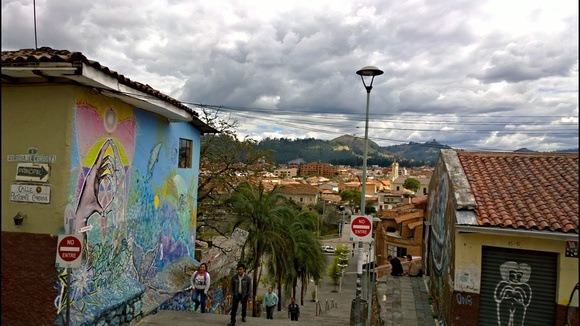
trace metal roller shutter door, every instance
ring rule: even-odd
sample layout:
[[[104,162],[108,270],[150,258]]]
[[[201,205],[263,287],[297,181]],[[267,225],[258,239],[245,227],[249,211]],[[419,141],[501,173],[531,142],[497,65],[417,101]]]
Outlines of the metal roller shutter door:
[[[483,246],[479,321],[481,325],[537,325],[541,326],[552,325],[555,319],[555,297],[557,273],[557,253],[513,249]]]

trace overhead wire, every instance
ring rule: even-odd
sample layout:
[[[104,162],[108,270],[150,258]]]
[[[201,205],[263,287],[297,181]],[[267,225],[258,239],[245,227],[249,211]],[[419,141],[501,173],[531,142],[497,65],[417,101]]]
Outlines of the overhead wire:
[[[373,125],[372,130],[381,130],[411,132],[428,132],[433,134],[428,137],[433,140],[437,138],[434,134],[487,134],[496,133],[500,135],[509,135],[524,134],[532,136],[578,137],[578,126],[577,117],[561,115],[506,115],[470,114],[445,114],[441,115],[404,113],[405,114],[388,113],[390,114],[370,114],[369,120]],[[352,128],[357,129],[362,128],[355,123],[365,121],[363,117],[355,113],[349,112],[327,112],[313,107],[289,109],[274,109],[243,106],[217,105],[180,101],[186,105],[228,113],[236,117],[253,121],[258,120],[267,122],[270,126],[277,125],[299,130],[331,134],[344,135],[344,129]],[[501,128],[495,129],[453,129],[457,126],[468,125],[484,126],[509,125],[510,129]],[[371,136],[368,138],[377,141],[388,141],[398,143],[408,143],[409,139],[397,139]],[[382,126],[379,124],[413,124],[420,125],[424,128],[418,128],[394,126]],[[158,98],[152,95],[127,93],[129,95],[145,99]],[[438,129],[427,129],[423,126],[438,126],[442,127]],[[408,120],[403,118],[413,118],[414,116],[422,120]],[[461,119],[461,121],[450,121],[450,118]],[[564,119],[573,120],[576,117],[576,121],[560,121]],[[468,121],[471,119],[478,119],[481,121]],[[313,123],[318,127],[310,127]],[[508,121],[501,121],[497,119],[505,119]]]

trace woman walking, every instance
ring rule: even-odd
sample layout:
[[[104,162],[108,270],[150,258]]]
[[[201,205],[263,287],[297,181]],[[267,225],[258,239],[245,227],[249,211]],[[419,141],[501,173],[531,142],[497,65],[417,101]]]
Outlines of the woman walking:
[[[208,292],[210,284],[210,276],[207,270],[207,266],[205,263],[201,263],[199,266],[197,271],[192,274],[191,279],[191,286],[193,291],[194,313],[198,308],[201,304],[201,313],[206,313],[206,304]]]

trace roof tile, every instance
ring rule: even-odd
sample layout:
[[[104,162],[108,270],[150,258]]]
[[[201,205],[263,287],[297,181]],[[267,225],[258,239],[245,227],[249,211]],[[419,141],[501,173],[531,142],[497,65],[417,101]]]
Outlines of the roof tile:
[[[578,206],[579,197],[578,186],[579,172],[578,153],[501,153],[461,152],[457,153],[471,187],[477,206],[475,211],[480,225],[533,229],[578,233]]]

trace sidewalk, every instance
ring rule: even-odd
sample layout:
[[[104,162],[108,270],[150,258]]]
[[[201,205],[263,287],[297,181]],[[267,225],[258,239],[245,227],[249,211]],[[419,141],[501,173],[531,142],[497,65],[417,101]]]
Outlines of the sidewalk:
[[[286,308],[289,302],[282,300],[282,311],[274,310],[274,320],[266,320],[265,315],[265,308],[260,317],[251,317],[251,309],[248,309],[247,323],[242,323],[239,315],[235,324],[239,326],[292,325],[296,326],[305,325],[342,326],[351,325],[351,304],[356,295],[356,273],[358,257],[356,253],[355,256],[349,255],[349,265],[345,268],[345,272],[341,286],[334,286],[325,271],[322,283],[318,288],[319,308],[323,311],[317,315],[317,304],[311,300],[311,293],[315,286],[313,282],[308,285],[308,289],[304,296],[304,305],[300,306],[300,317],[298,322],[289,320]],[[423,278],[399,277],[393,277],[389,275],[378,279],[377,294],[381,306],[380,313],[384,326],[413,325],[435,325],[431,313],[430,307],[427,302],[427,295]],[[203,314],[184,311],[161,311],[156,314],[147,316],[137,323],[138,326],[172,326],[182,326],[194,324],[215,325],[226,325],[230,320],[230,315]],[[323,245],[337,246],[341,243],[351,246],[350,242],[346,241],[348,237],[341,239],[322,240]],[[330,254],[325,254],[330,265],[334,256]],[[261,285],[258,294],[264,294],[267,290]],[[296,300],[300,304],[299,291]],[[365,300],[364,291],[361,295],[361,299]],[[365,286],[364,279],[361,286]]]
[[[426,284],[428,276],[418,277],[394,276],[389,275],[379,278],[377,284],[377,293],[380,306],[380,315],[384,326],[412,326],[437,325],[433,317],[431,307],[428,302],[428,294]]]

